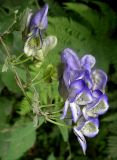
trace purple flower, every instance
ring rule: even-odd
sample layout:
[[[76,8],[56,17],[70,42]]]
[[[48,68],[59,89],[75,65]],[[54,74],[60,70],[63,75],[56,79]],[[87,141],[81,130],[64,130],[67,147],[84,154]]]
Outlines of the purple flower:
[[[47,28],[48,22],[47,18],[48,8],[48,4],[45,4],[43,8],[42,8],[38,11],[31,17],[30,24],[30,31],[34,30],[36,34],[38,33],[38,29],[42,30]]]
[[[39,50],[42,49],[43,45],[42,31],[47,28],[48,22],[47,15],[49,6],[48,8],[48,4],[45,4],[43,8],[42,8],[34,14],[33,15],[29,17],[28,22],[29,20],[28,24],[29,30],[28,38],[25,44],[24,50],[25,54],[29,55],[28,56],[32,55],[36,55]]]
[[[79,118],[76,127],[75,125],[73,129],[75,134],[76,135],[79,142],[82,148],[84,154],[85,154],[87,146],[85,136],[90,138],[94,137],[98,134],[99,130],[99,122],[97,118],[89,118],[87,121],[83,116]]]
[[[62,63],[64,64],[63,79],[65,85],[66,91],[68,94],[63,110],[63,115],[62,113],[61,119],[67,118],[69,114],[70,115],[74,125],[73,129],[82,148],[84,153],[85,154],[87,146],[85,136],[91,138],[97,135],[99,131],[99,116],[103,114],[107,111],[109,107],[108,103],[108,99],[105,93],[105,89],[107,81],[107,76],[105,72],[99,69],[95,69],[93,68],[96,62],[95,58],[91,55],[86,55],[81,58],[78,57],[76,53],[72,50],[68,48],[62,52],[61,59]]]

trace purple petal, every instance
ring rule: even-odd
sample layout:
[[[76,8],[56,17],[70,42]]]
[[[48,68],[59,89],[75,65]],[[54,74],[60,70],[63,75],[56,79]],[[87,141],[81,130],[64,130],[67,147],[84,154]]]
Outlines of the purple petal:
[[[79,115],[78,114],[78,105],[77,104],[73,102],[74,103],[70,103],[70,107],[72,114],[73,122],[76,123],[78,119]],[[79,112],[79,114],[80,114],[80,113]]]
[[[48,6],[48,4],[45,4],[44,7],[34,14],[31,19],[30,26],[30,30],[31,30],[36,27],[37,28],[42,29],[46,29],[47,27],[48,22],[47,21]]]
[[[88,120],[89,121],[90,121],[98,127],[99,127],[99,120],[96,116],[96,118],[89,117]]]
[[[81,131],[84,135],[91,138],[96,136],[97,135],[99,131],[98,126],[99,128],[99,122],[97,118],[92,118],[91,120],[91,118],[87,121],[86,122],[82,128]]]
[[[86,110],[88,116],[95,117],[99,116],[97,115],[102,115],[107,111],[109,107],[108,103],[108,99],[106,95],[104,93],[101,97],[100,95],[100,98],[94,101],[96,102],[92,105],[92,103],[90,107],[90,104],[87,108],[87,112]]]
[[[64,69],[63,77],[65,84],[68,90],[70,83],[70,68],[68,67],[66,67],[65,71]]]
[[[63,113],[60,119],[62,120],[63,119],[66,117],[69,105],[69,101],[67,100],[66,99],[65,104],[63,109]]]
[[[68,97],[68,91],[66,87],[65,83],[62,77],[60,77],[59,80],[59,84],[58,89],[59,93],[62,97],[65,101]]]
[[[89,116],[87,114],[86,110],[86,106],[84,106],[82,110],[83,118],[84,116],[85,120],[88,120]]]
[[[81,115],[78,120],[77,123],[77,129],[79,132],[84,125],[86,121],[85,117],[82,115]]]
[[[81,60],[81,66],[85,69],[87,69],[90,73],[91,69],[92,67],[93,69],[93,65],[94,66],[96,62],[95,57],[94,57],[91,55],[86,55],[82,57]]]
[[[92,87],[92,81],[90,76],[89,71],[86,70],[85,73],[84,80],[88,88],[91,89]]]
[[[92,93],[94,98],[98,99],[99,98],[100,98],[103,93],[99,90],[94,90]]]
[[[69,88],[70,83],[76,80],[79,74],[79,72],[75,70],[73,70],[68,66],[66,67],[65,67],[63,75],[63,77],[66,87]]]
[[[90,90],[92,87],[92,81],[88,70],[80,70],[76,76],[76,80],[77,80],[81,79],[85,81],[85,83],[88,87]]]
[[[71,83],[69,88],[72,90],[77,90],[82,91],[83,90],[85,86],[85,82],[83,80],[79,79],[80,80],[76,80],[72,82]]]
[[[105,88],[107,81],[107,77],[106,73],[99,69],[95,69],[97,70],[94,70],[92,74],[93,84],[93,90],[97,90],[98,89],[103,91]]]
[[[75,70],[79,70],[80,68],[80,63],[79,59],[77,55],[74,51],[69,48],[68,48],[64,49],[64,51],[62,52],[61,59],[62,63],[64,63],[70,67],[71,69]]]
[[[70,102],[73,102],[75,99],[75,97],[80,95],[85,87],[85,85],[84,81],[80,79],[80,80],[73,81],[70,85],[69,90],[69,98]]]
[[[75,100],[78,105],[85,105],[91,103],[93,99],[92,95],[90,91],[86,86],[82,91],[83,92],[79,92],[81,93],[77,95]]]
[[[86,154],[86,150],[87,146],[85,137],[83,135],[80,131],[78,131],[76,127],[73,128],[75,135],[76,135],[79,142],[82,148],[84,154]]]

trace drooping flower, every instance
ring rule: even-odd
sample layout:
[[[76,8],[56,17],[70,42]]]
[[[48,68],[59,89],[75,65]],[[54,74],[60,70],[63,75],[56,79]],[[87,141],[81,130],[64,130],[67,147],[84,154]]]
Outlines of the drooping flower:
[[[79,142],[82,148],[84,154],[85,154],[87,146],[85,136],[91,138],[95,137],[98,133],[99,131],[99,122],[98,118],[89,118],[87,121],[83,116],[79,118],[77,124],[77,126],[74,126],[73,130],[75,134],[76,135]]]
[[[44,8],[42,8],[33,15],[32,16],[31,18],[29,28],[30,26],[30,31],[34,30],[37,31],[38,29],[42,30],[47,28],[48,22],[47,18],[48,8],[49,8],[48,4],[46,4],[42,7]]]
[[[40,45],[36,43],[38,42],[36,41],[32,42],[32,46],[29,41],[30,41],[29,39],[27,40],[24,47],[24,51],[27,56],[32,56],[41,61],[43,60],[46,55],[47,55],[50,50],[51,50],[56,46],[57,42],[57,38],[54,36],[49,36],[47,37],[43,40],[43,44],[41,49],[40,50]],[[31,39],[34,40],[36,39]]]
[[[67,118],[67,116],[70,109],[71,117],[74,126],[73,128],[74,132],[76,135],[84,153],[85,154],[87,146],[86,142],[85,137],[93,137],[97,135],[99,131],[99,116],[103,114],[107,111],[109,107],[108,103],[108,99],[105,93],[105,88],[107,81],[107,76],[105,72],[100,69],[95,69],[93,68],[95,64],[96,60],[94,59],[96,58],[91,55],[86,55],[81,58],[78,57],[76,53],[72,50],[68,48],[63,51],[61,56],[61,60],[64,65],[63,77],[63,81],[66,87],[66,91],[68,94],[63,110],[63,115],[62,113],[61,119],[63,119]]]
[[[57,43],[57,39],[56,37],[51,35],[45,38],[43,38],[42,34],[43,30],[47,28],[48,22],[47,15],[49,6],[47,5],[49,4],[45,4],[43,8],[42,8],[34,14],[30,16],[29,20],[28,18],[28,23],[29,31],[28,38],[25,43],[24,48],[24,52],[27,56],[31,56],[41,61],[42,61],[49,51],[55,47]]]

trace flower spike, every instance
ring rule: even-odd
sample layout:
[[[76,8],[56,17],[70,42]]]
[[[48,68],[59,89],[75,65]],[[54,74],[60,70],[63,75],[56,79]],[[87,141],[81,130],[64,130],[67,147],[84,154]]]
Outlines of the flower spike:
[[[99,69],[95,69],[95,71],[93,68],[96,62],[96,58],[91,55],[85,55],[80,59],[77,55],[72,49],[68,48],[62,52],[61,58],[61,62],[64,64],[63,79],[64,83],[66,87],[64,87],[68,96],[64,107],[62,119],[65,119],[67,116],[67,111],[71,112],[71,119],[73,123],[73,130],[82,148],[84,154],[86,153],[87,145],[85,137],[89,137],[90,138],[94,137],[98,134],[99,130],[99,116],[103,114],[107,111],[109,107],[108,103],[108,99],[105,93],[104,92],[106,86],[107,80],[107,76],[105,72]]]

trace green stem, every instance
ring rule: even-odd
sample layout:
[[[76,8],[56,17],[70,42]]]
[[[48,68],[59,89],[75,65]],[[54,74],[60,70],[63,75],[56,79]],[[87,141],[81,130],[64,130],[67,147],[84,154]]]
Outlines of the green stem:
[[[44,80],[49,77],[49,75],[45,77],[40,79],[40,80],[34,83],[32,83],[32,85],[36,85],[42,83],[43,81]]]
[[[51,123],[64,127],[67,127],[65,126],[70,127],[68,126],[63,124],[52,120],[53,119],[49,119],[46,115],[46,120]]]
[[[26,59],[12,64],[17,65],[18,65],[26,62],[32,58],[30,57],[29,57]]]
[[[17,73],[14,67],[13,69],[15,74],[18,82],[18,85],[26,98],[30,105],[31,107],[31,101],[29,97],[27,95],[24,89],[21,81],[20,78]]]
[[[51,104],[45,105],[41,105],[40,108],[44,108],[54,106],[62,103],[64,102],[60,102],[60,103]]]
[[[35,0],[35,2],[37,6],[37,8],[40,8],[37,0]]]
[[[59,110],[51,113],[54,114],[59,113],[64,110],[61,110],[63,109]]]
[[[5,50],[8,57],[10,57],[10,54],[8,49],[1,36],[0,39],[0,40]]]
[[[26,54],[23,53],[21,54],[17,57],[15,58],[18,59],[19,59]]]
[[[39,77],[40,72],[40,70],[35,77],[31,80],[33,82],[36,78],[37,80],[38,75]]]
[[[72,154],[70,144],[68,139],[68,143],[67,141],[68,145],[68,147],[69,155],[67,159],[67,160],[71,160],[72,156]]]

